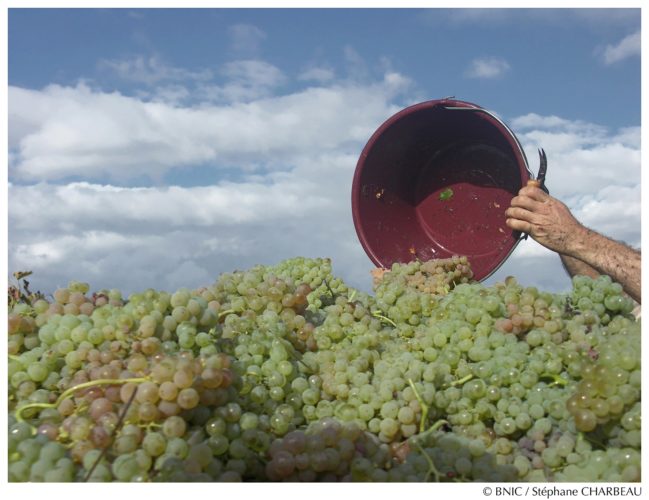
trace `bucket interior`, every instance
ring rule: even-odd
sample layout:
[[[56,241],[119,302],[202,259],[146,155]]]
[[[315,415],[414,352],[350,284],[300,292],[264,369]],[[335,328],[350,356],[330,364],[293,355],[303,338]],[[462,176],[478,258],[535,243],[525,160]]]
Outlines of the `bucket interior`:
[[[378,130],[367,145],[359,161],[354,181],[353,205],[356,228],[365,250],[376,265],[389,268],[392,263],[464,255],[468,257],[476,279],[483,279],[492,273],[507,257],[521,236],[506,226],[504,212],[528,176],[527,167],[515,140],[500,123],[488,114],[477,111],[455,110],[438,105],[425,107],[413,112],[405,113]]]

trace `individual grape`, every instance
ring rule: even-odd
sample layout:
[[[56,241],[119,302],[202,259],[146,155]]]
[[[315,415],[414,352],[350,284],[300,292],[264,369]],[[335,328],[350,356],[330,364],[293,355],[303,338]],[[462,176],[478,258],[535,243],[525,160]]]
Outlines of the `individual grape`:
[[[188,455],[189,451],[189,447],[188,442],[181,438],[176,437],[168,439],[165,451],[165,455],[180,458],[184,458]]]
[[[162,428],[162,432],[167,438],[180,437],[185,433],[186,429],[186,423],[181,417],[177,416],[169,416],[164,422]]]
[[[132,453],[118,455],[112,465],[112,473],[118,481],[127,482],[139,473],[139,467],[136,458]]]
[[[189,387],[181,390],[178,394],[176,399],[178,404],[181,408],[186,410],[191,409],[197,406],[199,402],[200,397],[197,391],[193,388]]]
[[[27,369],[27,373],[31,379],[35,382],[41,382],[45,380],[49,374],[49,369],[45,364],[41,363],[36,363],[28,366]]]

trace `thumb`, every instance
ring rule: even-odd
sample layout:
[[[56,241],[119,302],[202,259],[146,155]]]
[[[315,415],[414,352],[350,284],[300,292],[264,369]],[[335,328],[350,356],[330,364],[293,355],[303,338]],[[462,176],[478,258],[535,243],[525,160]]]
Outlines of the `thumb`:
[[[540,188],[540,182],[536,180],[529,180],[526,186],[525,186],[519,191],[519,195],[524,195],[536,201],[543,202],[547,201],[551,197],[547,193]]]

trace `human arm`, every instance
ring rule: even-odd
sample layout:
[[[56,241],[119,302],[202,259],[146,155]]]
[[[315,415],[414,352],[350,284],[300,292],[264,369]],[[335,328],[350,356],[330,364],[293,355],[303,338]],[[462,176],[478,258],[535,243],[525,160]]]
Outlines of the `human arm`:
[[[538,243],[560,254],[577,260],[589,266],[599,273],[609,275],[613,280],[618,282],[631,297],[639,303],[641,299],[641,256],[640,252],[622,243],[602,235],[582,225],[572,214],[566,205],[534,186],[524,186],[512,200],[510,207],[506,211],[506,225],[512,229],[530,234]],[[568,259],[568,266],[581,265]]]
[[[559,254],[561,260],[564,268],[571,277],[573,276],[580,275],[587,276],[594,279],[598,277],[600,274],[596,269],[582,261],[573,257],[568,256],[564,254]]]

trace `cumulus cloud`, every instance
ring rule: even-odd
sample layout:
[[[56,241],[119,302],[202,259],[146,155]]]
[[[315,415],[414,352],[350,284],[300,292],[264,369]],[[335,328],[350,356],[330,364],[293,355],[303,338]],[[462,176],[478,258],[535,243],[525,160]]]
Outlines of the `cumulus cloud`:
[[[531,130],[542,131],[567,132],[572,135],[585,136],[591,138],[591,140],[596,140],[606,134],[606,128],[600,125],[590,123],[580,120],[568,120],[554,115],[546,116],[534,113],[530,113],[525,115],[514,118],[511,123],[512,127],[517,130],[527,131]]]
[[[267,167],[282,166],[298,152],[308,152],[336,148],[367,139],[375,126],[397,109],[389,101],[407,88],[409,80],[391,72],[381,81],[363,86],[352,84],[343,86],[313,87],[293,94],[222,106],[180,107],[159,102],[148,102],[120,94],[95,91],[84,85],[73,87],[50,86],[40,91],[9,87],[11,130],[10,148],[12,152],[11,177],[25,181],[64,179],[75,176],[86,179],[107,178],[124,180],[144,176],[159,180],[169,170],[178,166],[209,163],[212,168],[235,165],[264,163]],[[266,74],[262,81],[275,78]],[[247,70],[239,68],[232,72]]]
[[[471,61],[465,73],[468,78],[485,79],[494,79],[502,77],[511,68],[507,61],[499,57],[484,57],[482,58],[478,58]]]
[[[83,279],[100,288],[116,287],[132,291],[141,289],[142,284],[170,290],[183,286],[195,287],[210,284],[221,272],[247,268],[257,264],[272,264],[293,256],[330,257],[334,260],[337,272],[361,286],[369,286],[369,262],[356,240],[350,209],[351,181],[356,160],[356,155],[325,154],[298,160],[291,173],[272,174],[260,179],[254,177],[241,182],[189,188],[174,186],[155,188],[131,188],[85,183],[60,184],[9,185],[10,268],[34,270],[34,285],[49,289],[67,284],[70,279]]]
[[[17,229],[28,230],[38,229],[31,225],[38,216],[48,218],[52,226],[56,226],[70,214],[83,212],[89,225],[83,220],[78,221],[78,228],[90,231],[95,224],[113,231],[125,231],[124,221],[129,221],[129,227],[140,234],[144,231],[158,231],[164,228],[213,225],[217,220],[219,226],[228,226],[253,222],[262,222],[289,217],[297,211],[308,212],[331,209],[331,199],[320,194],[320,186],[308,180],[291,178],[274,183],[267,179],[263,182],[227,183],[217,186],[203,186],[187,188],[177,186],[144,188],[140,187],[121,187],[80,182],[61,185],[41,183],[33,185],[11,186],[12,202],[11,214]],[[29,204],[20,202],[29,199]]]
[[[50,292],[74,279],[88,281],[93,288],[119,288],[128,293],[150,287],[167,290],[211,284],[220,273],[299,256],[332,258],[335,272],[353,286],[369,291],[372,264],[356,238],[350,206],[351,182],[360,150],[377,127],[409,100],[410,79],[398,72],[386,72],[381,78],[363,83],[357,80],[335,81],[283,95],[259,97],[246,102],[195,105],[173,104],[93,89],[82,84],[73,87],[51,86],[38,90],[9,87],[9,133],[10,141],[8,270],[33,270],[33,287]],[[522,143],[534,172],[538,168],[536,150],[542,146],[549,156],[548,185],[551,193],[563,200],[580,220],[594,229],[637,246],[640,240],[640,129],[635,127],[616,130],[560,117],[527,114],[510,122]],[[519,281],[553,291],[567,288],[569,282],[556,255],[526,239],[487,283],[513,274]],[[202,185],[165,185],[164,175],[187,166],[216,170],[216,181]],[[249,80],[253,65],[230,66],[229,78]],[[282,79],[268,66],[258,79],[271,85]],[[224,181],[219,169],[226,167],[239,171],[236,180]],[[132,178],[150,180],[139,187],[125,183]],[[182,87],[162,85],[155,88],[182,93]]]
[[[286,95],[227,105],[175,106],[92,89],[82,84],[75,87],[50,86],[39,91],[12,87],[10,116],[14,157],[10,170],[9,201],[9,268],[34,270],[33,286],[50,291],[74,278],[91,282],[93,288],[120,288],[128,292],[150,287],[172,290],[181,286],[199,286],[211,283],[221,272],[274,263],[293,256],[332,257],[335,270],[352,283],[368,288],[371,264],[356,239],[350,208],[351,181],[359,150],[380,123],[400,108],[392,102],[404,94],[411,81],[393,71],[375,82],[338,84],[312,88]],[[170,169],[206,163],[214,170],[226,165],[243,170],[238,182],[221,181],[208,186],[171,186],[135,187],[115,184],[111,179],[160,178]],[[67,178],[84,179],[79,182],[68,182]]]
[[[529,114],[513,119],[511,124],[526,152],[532,171],[536,172],[538,168],[538,149],[543,148],[548,156],[548,170],[546,182],[552,194],[562,199],[577,200],[584,196],[594,196],[598,191],[610,186],[636,187],[640,185],[640,127],[626,128],[616,131],[611,131],[601,126],[581,121],[569,121],[556,116],[545,117],[535,114]]]
[[[153,102],[160,102],[174,106],[180,106],[191,98],[193,94],[187,86],[180,84],[169,84],[165,85],[156,86],[153,92],[137,92],[135,96],[150,100]]]
[[[625,37],[615,45],[607,45],[604,49],[602,55],[604,63],[609,65],[634,56],[640,56],[641,52],[641,34],[639,30]]]

